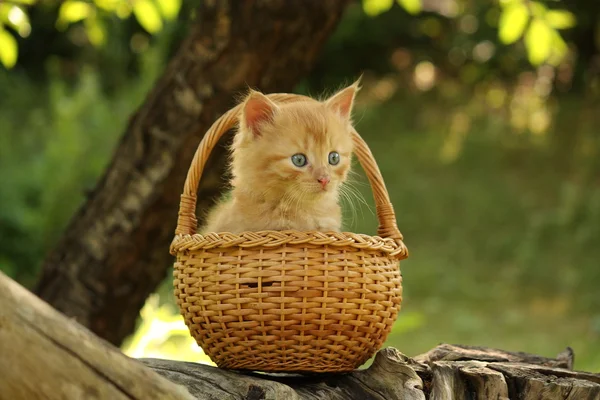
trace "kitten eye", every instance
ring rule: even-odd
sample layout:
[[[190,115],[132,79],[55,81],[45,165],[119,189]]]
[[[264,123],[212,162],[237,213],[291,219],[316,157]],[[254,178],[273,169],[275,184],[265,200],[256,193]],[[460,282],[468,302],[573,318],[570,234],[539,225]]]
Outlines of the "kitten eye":
[[[291,158],[293,164],[298,167],[302,167],[306,165],[307,163],[307,159],[305,155],[299,153],[294,155]]]
[[[329,164],[333,165],[337,165],[340,161],[340,156],[338,152],[332,151],[334,152],[330,152],[328,158]]]

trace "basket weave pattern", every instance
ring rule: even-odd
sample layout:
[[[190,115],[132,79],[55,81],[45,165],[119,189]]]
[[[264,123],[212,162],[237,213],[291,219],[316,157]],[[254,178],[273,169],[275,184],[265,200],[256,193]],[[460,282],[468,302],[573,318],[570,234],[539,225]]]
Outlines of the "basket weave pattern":
[[[399,260],[407,257],[407,251],[396,225],[394,212],[378,168],[368,148],[358,133],[354,132],[357,156],[367,174],[373,189],[380,224],[377,236],[340,232],[263,231],[259,232],[196,234],[197,222],[195,216],[196,194],[204,163],[222,134],[231,128],[240,110],[239,105],[222,116],[205,135],[192,162],[181,199],[178,226],[170,251],[177,257],[174,270],[174,286],[178,305],[191,334],[204,351],[219,367],[267,371],[338,372],[350,371],[361,365],[380,348],[390,331],[400,309],[402,294]],[[278,102],[294,101],[303,98],[296,95],[276,94],[268,96]]]

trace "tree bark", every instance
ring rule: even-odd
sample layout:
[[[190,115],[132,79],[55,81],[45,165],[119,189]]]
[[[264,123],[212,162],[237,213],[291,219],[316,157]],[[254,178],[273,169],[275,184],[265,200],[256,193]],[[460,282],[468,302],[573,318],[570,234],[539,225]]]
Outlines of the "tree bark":
[[[253,372],[231,371],[194,363],[152,359],[135,360],[128,357],[75,322],[69,320],[0,272],[0,395],[2,399],[18,400],[91,399],[183,399],[232,400],[236,399],[289,400],[451,400],[455,399],[590,400],[600,400],[600,374],[572,371],[573,352],[569,349],[553,358],[475,347],[442,345],[421,356],[410,358],[391,347],[381,350],[370,367],[345,374],[265,374]]]
[[[175,227],[179,197],[190,161],[203,134],[218,116],[233,106],[236,95],[250,86],[269,92],[287,92],[310,70],[320,49],[340,18],[348,0],[324,1],[319,0],[301,1],[269,0],[257,1],[205,0],[186,39],[145,102],[133,116],[106,172],[85,204],[73,218],[62,239],[43,264],[41,277],[35,291],[42,299],[114,344],[118,344],[133,330],[137,315],[146,298],[165,277],[171,261],[168,249]],[[200,189],[198,210],[202,212],[221,189],[224,151],[219,149],[209,163]]]

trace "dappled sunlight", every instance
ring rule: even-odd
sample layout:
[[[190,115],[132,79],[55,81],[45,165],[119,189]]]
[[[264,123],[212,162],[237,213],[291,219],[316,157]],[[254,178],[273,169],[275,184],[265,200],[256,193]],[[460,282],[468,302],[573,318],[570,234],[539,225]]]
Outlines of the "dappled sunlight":
[[[141,322],[135,333],[122,348],[123,352],[129,356],[139,358],[157,358],[196,362],[209,365],[215,365],[196,343],[190,334],[181,315],[175,312],[170,305],[159,305],[159,296],[154,294],[149,297],[140,313]]]
[[[500,109],[506,102],[508,95],[507,90],[501,86],[493,86],[487,91],[486,96],[486,104],[490,106],[491,108],[496,109]]]
[[[433,88],[435,84],[436,76],[436,72],[435,67],[432,63],[427,61],[423,61],[415,66],[414,75],[414,83],[417,88],[422,91],[427,91]]]

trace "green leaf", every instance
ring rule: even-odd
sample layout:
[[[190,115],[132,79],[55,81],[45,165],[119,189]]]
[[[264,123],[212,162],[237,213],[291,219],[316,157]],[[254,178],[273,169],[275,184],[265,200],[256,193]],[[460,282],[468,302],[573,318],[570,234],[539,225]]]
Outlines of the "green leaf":
[[[543,18],[547,11],[547,7],[543,4],[539,2],[535,1],[529,1],[528,4],[529,9],[533,17]]]
[[[105,41],[105,30],[101,23],[99,19],[94,16],[85,20],[85,26],[86,32],[88,39],[94,46],[98,46],[102,45]]]
[[[157,0],[163,16],[167,20],[174,20],[177,16],[180,10],[181,6],[181,0]]]
[[[135,0],[133,7],[133,12],[141,26],[149,33],[153,34],[161,30],[163,25],[162,20],[157,9],[155,5],[152,1],[148,0]]]
[[[91,5],[82,1],[65,1],[61,6],[59,10],[59,15],[56,24],[57,29],[62,30],[66,29],[68,25],[82,20],[88,18],[91,14],[93,10]]]
[[[0,24],[5,23],[9,24],[8,15],[12,7],[11,5],[7,4],[0,3]]]
[[[554,30],[549,27],[546,22],[538,18],[534,18],[528,30],[525,35],[525,44],[527,49],[529,61],[534,65],[539,65],[548,59],[552,50],[552,41]]]
[[[366,14],[372,17],[378,15],[387,11],[391,8],[393,4],[393,0],[363,0],[363,9]]]
[[[397,0],[398,4],[404,8],[409,14],[415,15],[421,12],[422,8],[421,0]]]
[[[7,31],[0,27],[0,61],[7,69],[11,69],[16,63],[18,56],[18,47],[16,39]]]
[[[505,44],[511,44],[518,40],[522,35],[527,25],[530,16],[527,7],[522,3],[515,2],[503,9],[499,21],[499,39]]]
[[[17,4],[27,5],[31,5],[35,4],[38,0],[11,0],[12,3]]]
[[[549,10],[545,15],[545,19],[550,26],[556,29],[566,29],[574,27],[576,24],[576,18],[571,12],[563,10]]]
[[[553,30],[552,40],[551,44],[552,48],[552,53],[548,61],[551,64],[555,66],[561,63],[568,54],[568,47],[567,45],[557,30]]]
[[[523,3],[523,0],[500,0],[499,3],[501,7],[505,7],[514,5],[516,3]]]
[[[94,2],[98,8],[102,9],[109,12],[114,12],[122,1],[120,0],[94,0]]]

